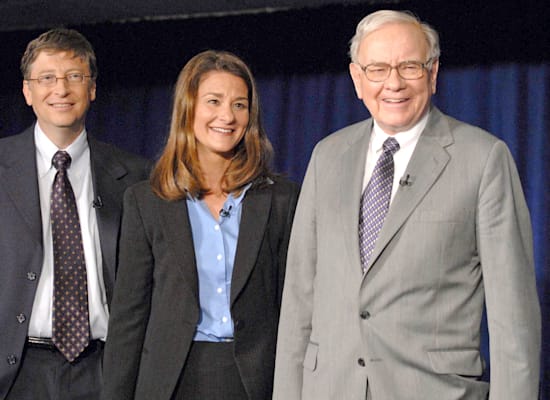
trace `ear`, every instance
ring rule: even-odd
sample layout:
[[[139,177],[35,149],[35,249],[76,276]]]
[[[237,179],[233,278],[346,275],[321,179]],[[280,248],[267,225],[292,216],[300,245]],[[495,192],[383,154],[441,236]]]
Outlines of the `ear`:
[[[437,59],[432,65],[432,67],[430,71],[430,82],[432,94],[436,94],[437,83],[437,79],[439,67],[439,59]]]
[[[92,82],[91,80],[89,92],[90,94],[90,101],[93,102],[96,98],[96,82],[94,79]]]
[[[25,98],[26,103],[28,106],[32,106],[32,95],[31,90],[29,87],[29,82],[24,80],[23,79],[22,90],[23,94]]]
[[[355,88],[356,94],[359,99],[362,99],[362,85],[364,73],[360,67],[360,66],[352,62],[352,63],[349,64],[349,71]]]

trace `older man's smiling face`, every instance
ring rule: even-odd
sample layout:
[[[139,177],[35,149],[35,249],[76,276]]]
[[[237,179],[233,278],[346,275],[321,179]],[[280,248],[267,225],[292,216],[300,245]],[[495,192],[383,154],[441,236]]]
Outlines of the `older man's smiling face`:
[[[360,66],[354,63],[350,64],[350,71],[358,97],[362,100],[372,116],[386,133],[392,135],[412,128],[428,111],[432,95],[435,93],[438,68],[437,59],[430,70],[425,71],[422,78],[415,80],[406,80],[399,76],[396,69],[392,69],[389,77],[384,82],[373,82],[368,80]],[[395,66],[404,61],[417,61],[424,64],[429,58],[429,49],[427,40],[419,27],[408,23],[389,23],[369,34],[361,41],[358,52],[358,61],[362,66],[374,63],[385,63]]]

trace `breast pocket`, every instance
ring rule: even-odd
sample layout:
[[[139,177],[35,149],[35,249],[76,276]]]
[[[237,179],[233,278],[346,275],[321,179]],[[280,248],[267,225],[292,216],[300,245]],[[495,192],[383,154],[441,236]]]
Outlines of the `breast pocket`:
[[[475,217],[475,211],[462,208],[454,209],[448,208],[450,209],[438,209],[434,208],[432,209],[420,209],[416,211],[414,219],[421,222],[432,223],[464,223],[473,220]]]

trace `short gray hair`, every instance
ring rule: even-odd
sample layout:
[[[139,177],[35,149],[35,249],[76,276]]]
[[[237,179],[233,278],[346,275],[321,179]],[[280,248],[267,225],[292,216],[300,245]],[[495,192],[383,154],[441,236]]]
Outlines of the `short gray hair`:
[[[415,15],[408,11],[381,10],[372,13],[363,18],[357,26],[355,34],[350,41],[350,46],[349,55],[352,62],[358,63],[358,53],[360,44],[363,38],[376,30],[380,29],[383,25],[393,23],[409,23],[418,26],[424,34],[428,43],[429,49],[429,58],[433,61],[440,58],[440,51],[439,36],[436,30],[426,23],[422,22]]]

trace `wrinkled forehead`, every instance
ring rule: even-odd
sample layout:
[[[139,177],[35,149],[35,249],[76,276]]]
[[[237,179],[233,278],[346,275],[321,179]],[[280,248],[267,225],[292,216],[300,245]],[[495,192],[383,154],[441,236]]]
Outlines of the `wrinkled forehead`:
[[[419,25],[411,23],[387,23],[365,35],[360,42],[358,54],[360,61],[364,62],[377,61],[382,61],[389,62],[394,61],[417,60],[423,60],[428,57],[429,51],[429,46],[427,38]]]

